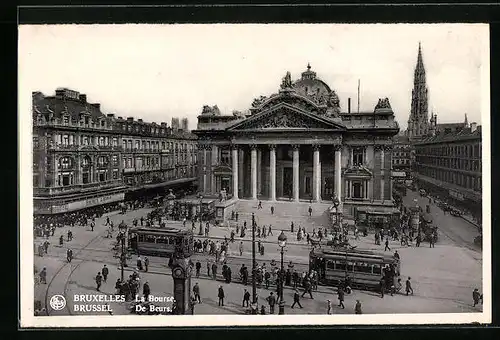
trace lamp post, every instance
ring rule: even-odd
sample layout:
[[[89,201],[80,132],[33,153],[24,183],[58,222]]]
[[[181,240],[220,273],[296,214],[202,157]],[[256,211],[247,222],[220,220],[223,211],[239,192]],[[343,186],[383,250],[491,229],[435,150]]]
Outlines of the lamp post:
[[[333,200],[333,204],[335,208],[336,214],[335,224],[338,225],[338,209],[340,202],[338,198],[336,197],[338,196],[334,196],[332,202]]]
[[[281,260],[280,281],[280,294],[279,311],[278,315],[284,315],[284,303],[283,299],[284,279],[284,259],[283,261],[284,253],[284,248],[286,245],[287,238],[283,231],[283,229],[278,237],[278,243],[281,249],[280,254],[281,252]]]
[[[257,314],[257,299],[256,278],[256,263],[255,242],[255,227],[256,229],[255,215],[256,214],[252,213],[252,314]]]
[[[125,233],[122,231],[120,231],[120,235],[121,251],[121,257],[120,255],[121,263],[121,281],[123,284],[124,280],[124,267],[127,266],[126,263],[125,244]]]
[[[202,236],[203,235],[202,216],[202,202],[203,196],[201,195],[199,196],[200,200],[200,206],[199,217],[200,223],[198,235]]]

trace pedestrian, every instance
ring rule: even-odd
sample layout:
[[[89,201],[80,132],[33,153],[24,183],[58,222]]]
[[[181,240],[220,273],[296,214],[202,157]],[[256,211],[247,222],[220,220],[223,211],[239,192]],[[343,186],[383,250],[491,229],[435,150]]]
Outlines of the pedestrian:
[[[272,216],[274,214],[274,210],[275,210],[274,206],[271,206],[270,208]]]
[[[201,268],[201,264],[200,261],[197,261],[195,265],[196,273],[196,274],[197,279],[200,275]]]
[[[244,307],[246,307],[244,306],[249,307],[250,293],[246,290],[248,289],[244,289],[243,301],[242,306]]]
[[[68,249],[67,252],[67,260],[69,264],[71,262],[73,257],[73,253],[71,249]]]
[[[142,270],[142,260],[140,256],[138,256],[137,261],[137,268],[138,270]]]
[[[391,251],[390,247],[389,246],[389,240],[390,239],[386,238],[385,243],[385,247],[384,251],[388,251],[387,250]]]
[[[193,292],[195,300],[201,304],[202,303],[201,298],[200,292],[200,288],[198,283],[196,283],[193,287]]]
[[[355,314],[362,314],[362,309],[361,302],[358,300],[356,300],[355,310]]]
[[[67,235],[67,239],[68,243],[70,240],[71,242],[72,234],[71,230],[68,230]]]
[[[259,209],[262,209],[262,203],[259,199],[258,206],[257,208]]]
[[[148,257],[145,257],[144,260],[145,272],[148,272],[149,262],[149,261]]]
[[[411,291],[411,295],[413,295],[413,289],[411,285],[411,277],[407,277],[409,278],[406,281],[406,295],[408,296]]]
[[[243,253],[243,241],[240,241],[239,249],[239,253],[241,257]]]
[[[266,306],[262,305],[261,306],[260,314],[262,315],[266,315],[266,312],[265,307]]]
[[[294,224],[292,220],[291,225],[291,233],[295,232],[294,231]]]
[[[267,289],[269,289],[270,279],[271,276],[269,272],[267,270],[264,275],[265,282],[266,288]]]
[[[47,271],[46,273],[46,268],[45,266],[39,274],[40,282],[40,283],[45,284],[47,283],[46,280]]]
[[[303,308],[300,302],[300,295],[298,290],[296,289],[295,288],[294,297],[294,301],[292,305],[291,306],[292,310],[294,308],[295,304],[299,304],[297,305],[301,308]]]
[[[95,278],[96,283],[97,287],[97,291],[100,291],[100,286],[101,288],[103,278],[100,272],[98,272],[97,276]]]
[[[343,301],[344,303],[344,293],[343,289],[339,286],[337,289],[338,298],[339,302],[339,304],[338,306],[343,308],[344,310],[345,308]]]
[[[211,266],[210,261],[207,261],[207,266],[206,264],[207,268],[207,274],[209,278],[210,276],[210,270]]]
[[[218,291],[218,299],[219,297],[218,305],[221,306],[221,305],[224,306],[224,298],[225,296],[224,291],[222,286],[219,286]]]
[[[217,264],[214,262],[212,265],[212,276],[215,281],[217,277]]]
[[[261,257],[262,256],[264,256],[264,245],[261,245],[260,250]]]
[[[273,226],[269,225],[268,230],[268,236],[271,235],[273,235],[274,236],[272,232],[272,227]]]
[[[385,284],[386,284],[385,281],[384,277],[382,277],[379,282],[379,288],[380,290],[381,298],[384,298]]]
[[[274,310],[276,302],[276,298],[273,294],[273,292],[270,292],[270,294],[266,299],[269,305],[270,314],[274,314]]]
[[[95,222],[92,221],[90,225],[91,226],[91,230],[93,233],[95,225]]]
[[[308,209],[309,215],[310,216],[312,216],[312,208],[310,205]]]
[[[422,234],[418,233],[416,239],[416,247],[420,247],[421,239],[421,235]]]
[[[332,314],[332,305],[330,300],[328,298],[327,303],[327,314],[330,315]]]
[[[397,250],[396,250],[394,254],[394,258],[398,260],[399,261],[400,260],[400,256]]]
[[[63,235],[60,235],[59,241],[59,245],[62,246],[64,242],[64,240]]]
[[[238,219],[239,215],[237,211],[235,214],[235,219],[237,223],[238,221]]]
[[[305,297],[303,296],[307,293],[309,293],[309,294],[312,300],[313,299],[312,292],[312,286],[310,281],[307,277],[306,280],[304,282],[304,289],[303,293],[301,297]]]
[[[105,283],[107,282],[107,278],[109,273],[109,270],[106,265],[104,265],[101,271],[102,273],[103,278],[103,282]]]
[[[146,281],[143,286],[143,294],[145,301],[148,301],[149,300],[150,290],[149,283]]]

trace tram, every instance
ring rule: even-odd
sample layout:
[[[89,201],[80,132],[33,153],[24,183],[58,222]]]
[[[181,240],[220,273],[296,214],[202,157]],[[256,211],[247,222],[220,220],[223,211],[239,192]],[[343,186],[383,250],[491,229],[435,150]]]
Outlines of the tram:
[[[387,283],[392,284],[400,276],[401,264],[399,260],[391,255],[378,254],[370,251],[356,250],[338,250],[314,249],[310,254],[309,268],[318,271],[320,282],[327,285],[341,285],[349,276],[351,284],[351,288],[355,288],[367,290],[378,289],[382,277],[385,277]]]
[[[147,255],[165,257],[170,257],[180,246],[184,254],[191,254],[193,250],[193,234],[191,230],[170,227],[162,228],[150,228],[141,227],[137,228],[133,228],[129,230],[129,247],[135,251],[139,255]]]

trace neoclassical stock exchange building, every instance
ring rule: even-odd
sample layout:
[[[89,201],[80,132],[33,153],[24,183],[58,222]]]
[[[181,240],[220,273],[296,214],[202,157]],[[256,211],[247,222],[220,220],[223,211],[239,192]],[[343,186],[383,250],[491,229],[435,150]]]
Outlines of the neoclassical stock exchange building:
[[[354,216],[356,209],[360,209],[389,214],[393,212],[391,169],[392,165],[392,138],[400,131],[388,99],[380,99],[371,112],[352,112],[349,98],[347,112],[341,112],[340,102],[336,92],[320,79],[308,64],[300,79],[293,81],[289,72],[285,76],[277,93],[255,99],[246,115],[235,110],[232,115],[221,115],[217,106],[205,106],[198,118],[197,130],[193,131],[198,137],[198,180],[200,192],[206,196],[218,195],[222,192],[227,192],[228,202],[240,199],[277,201],[281,200],[331,203],[334,196],[340,199],[340,211],[346,216]]]

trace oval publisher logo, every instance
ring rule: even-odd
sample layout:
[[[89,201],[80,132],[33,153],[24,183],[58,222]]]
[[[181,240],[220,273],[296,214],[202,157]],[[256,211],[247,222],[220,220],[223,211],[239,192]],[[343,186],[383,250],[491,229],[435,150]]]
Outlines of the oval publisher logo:
[[[66,300],[64,296],[60,295],[56,295],[52,296],[49,302],[50,305],[52,309],[58,311],[58,310],[62,310],[66,305]]]

